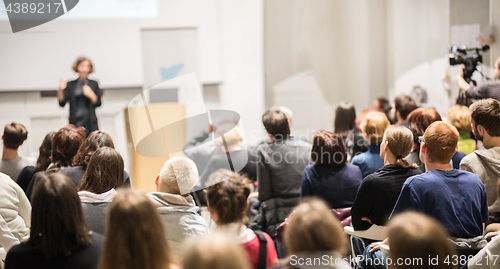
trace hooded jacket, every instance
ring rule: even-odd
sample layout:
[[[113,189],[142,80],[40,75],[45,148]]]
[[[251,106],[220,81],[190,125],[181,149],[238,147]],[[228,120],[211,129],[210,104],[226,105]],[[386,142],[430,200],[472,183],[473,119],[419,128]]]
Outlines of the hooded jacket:
[[[173,253],[178,257],[182,257],[181,249],[182,245],[185,241],[197,236],[204,235],[209,233],[209,229],[205,219],[203,219],[199,213],[199,209],[195,204],[191,195],[185,197],[180,195],[160,192],[153,192],[147,194],[157,209],[162,220],[166,233],[167,239]]]
[[[460,164],[460,169],[474,173],[478,176],[484,185],[486,190],[488,203],[488,209],[490,213],[500,212],[500,202],[498,198],[497,187],[497,183],[500,178],[500,147],[488,147],[484,149],[477,150],[463,158]]]

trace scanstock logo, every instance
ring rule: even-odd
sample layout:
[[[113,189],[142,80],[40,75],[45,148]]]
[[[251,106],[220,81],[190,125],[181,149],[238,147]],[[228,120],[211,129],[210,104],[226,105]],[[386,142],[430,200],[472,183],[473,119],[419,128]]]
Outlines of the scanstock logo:
[[[55,19],[65,14],[74,8],[78,4],[79,0],[4,0],[4,3],[11,26],[13,33],[19,32],[28,29],[38,26]]]

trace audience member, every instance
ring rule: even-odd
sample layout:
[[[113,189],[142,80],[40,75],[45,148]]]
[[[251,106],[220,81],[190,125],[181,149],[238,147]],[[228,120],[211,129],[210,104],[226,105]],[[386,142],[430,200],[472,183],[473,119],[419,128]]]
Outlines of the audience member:
[[[369,142],[368,151],[353,157],[352,164],[357,165],[360,169],[362,173],[363,178],[381,168],[384,164],[384,160],[380,156],[380,145],[385,131],[390,124],[385,114],[381,112],[372,111],[367,114],[364,118],[361,124],[361,129],[365,135],[365,139]]]
[[[104,240],[102,236],[88,231],[75,186],[68,177],[55,173],[50,174],[36,174],[32,197],[33,205],[31,234],[29,240],[11,248],[7,255],[5,269],[54,268],[89,269],[96,268],[99,260]]]
[[[301,198],[309,196],[315,196],[324,199],[332,209],[351,207],[357,193],[360,184],[363,179],[360,169],[356,166],[351,164],[346,164],[347,154],[344,145],[340,136],[326,131],[320,131],[314,135],[311,156],[312,161],[316,163],[307,166],[302,173],[301,192]]]
[[[414,212],[406,212],[395,217],[389,223],[388,237],[390,246],[390,255],[393,266],[389,267],[400,269],[427,268],[448,269],[458,268],[457,263],[461,262],[466,263],[463,257],[454,256],[458,254],[448,240],[449,235],[442,225],[438,221],[423,214]],[[411,263],[402,262],[398,265],[398,259],[401,261],[411,261]],[[459,262],[454,262],[454,257],[458,257]]]
[[[382,141],[380,151],[380,155],[384,160],[384,166],[377,171],[367,176],[362,182],[351,209],[352,223],[355,230],[366,230],[373,224],[384,226],[388,220],[400,193],[403,185],[407,178],[422,173],[415,164],[409,164],[404,158],[411,152],[413,145],[413,136],[411,131],[405,127],[392,125],[387,128]]]
[[[156,209],[147,196],[136,190],[127,188],[120,191],[110,205],[108,219],[108,225],[106,229],[106,238],[102,257],[99,263],[99,269],[135,269],[139,268],[158,269],[169,269],[178,268],[175,264],[167,242],[164,229]]]
[[[471,130],[472,130],[471,126],[470,117],[471,113],[468,107],[460,105],[455,105],[448,110],[448,118],[451,124],[456,127],[459,132],[459,138],[457,151],[452,158],[453,168],[458,170],[461,161],[465,156],[473,152],[476,148],[476,141],[470,137]]]
[[[50,160],[52,149],[52,140],[54,136],[55,132],[49,132],[45,137],[42,142],[41,146],[39,148],[39,155],[36,162],[35,166],[27,166],[22,170],[17,179],[17,182],[22,189],[26,192],[28,188],[30,182],[36,172],[45,171],[48,167],[51,162]]]
[[[20,243],[19,239],[14,236],[11,231],[3,217],[0,214],[0,247],[4,249],[5,252],[8,252],[12,246],[17,245]],[[6,257],[6,253],[1,253],[0,251],[0,260],[4,261]]]
[[[106,133],[98,130],[91,133],[81,145],[78,150],[72,161],[72,167],[65,168],[58,172],[69,177],[74,183],[77,188],[80,188],[81,182],[86,170],[91,157],[96,150],[102,147],[109,147],[114,149],[114,144],[112,138]],[[130,185],[130,179],[128,173],[124,170],[124,184],[122,185],[129,187]]]
[[[3,217],[12,233],[15,237],[21,241],[25,241],[29,238],[31,222],[31,206],[29,201],[24,192],[15,181],[14,181],[7,175],[0,172],[0,215]]]
[[[252,268],[242,248],[225,234],[220,233],[216,233],[212,235],[203,237],[200,239],[187,245],[185,249],[185,255],[182,261],[182,269],[248,269]]]
[[[368,150],[367,143],[363,135],[359,129],[356,125],[356,115],[355,108],[353,104],[349,102],[341,102],[337,107],[335,111],[334,129],[334,133],[341,135],[346,149],[347,155],[347,162],[350,163],[353,157]]]
[[[252,229],[265,231],[272,237],[274,237],[277,226],[282,223],[291,211],[300,201],[301,177],[303,171],[306,166],[310,164],[310,156],[311,144],[298,139],[290,135],[290,129],[289,122],[285,114],[281,111],[277,109],[269,109],[263,114],[262,119],[265,128],[272,142],[260,144],[257,149],[259,161],[257,167],[258,191],[258,198],[261,203],[261,208],[266,207],[266,218],[261,214],[257,216],[252,224]]]
[[[248,204],[247,200],[250,193],[250,190],[247,178],[238,174],[234,174],[229,178],[207,188],[206,193],[209,211],[212,219],[217,225],[217,230],[222,231],[233,236],[241,244],[247,255],[254,269],[264,268],[268,268],[277,264],[278,259],[274,243],[272,239],[268,234],[258,231],[255,232],[245,226],[244,221],[248,208]],[[264,243],[266,250],[266,259],[261,261],[260,252],[262,247]],[[216,173],[222,173],[229,170],[223,170]]]
[[[112,202],[117,193],[115,189],[122,187],[123,183],[123,173],[124,163],[120,154],[114,149],[107,147],[101,147],[94,152],[91,157],[81,183],[78,194],[82,203],[82,207],[86,222],[89,229],[90,230],[104,235],[105,229],[106,217],[108,209],[108,205]]]
[[[34,182],[33,183],[33,179],[37,174],[42,173],[48,173],[59,172],[62,168],[71,167],[72,161],[78,150],[81,144],[84,142],[85,138],[84,127],[78,127],[78,128],[71,124],[68,124],[57,131],[54,135],[52,142],[51,162],[46,171],[37,172],[32,179],[29,184],[26,193],[29,199],[31,199],[31,194]]]
[[[352,268],[342,260],[342,255],[346,242],[346,238],[342,231],[340,223],[330,211],[326,204],[323,201],[316,198],[303,200],[300,205],[295,208],[293,216],[290,216],[290,221],[284,232],[284,243],[290,255],[282,268]],[[322,263],[311,264],[307,264],[306,261],[315,261],[321,259]],[[327,257],[327,263],[325,263],[324,257]]]
[[[31,165],[33,165],[33,161],[25,157],[18,156],[18,149],[24,142],[27,139],[28,133],[25,127],[21,123],[13,122],[6,125],[2,136],[3,144],[3,149],[2,158],[0,161],[0,172],[8,175],[14,180],[16,180],[24,167]]]
[[[407,119],[409,114],[414,110],[418,108],[417,103],[409,96],[405,94],[403,94],[396,97],[392,108],[392,112],[393,118],[395,123],[393,124],[403,126],[407,128],[409,127]]]
[[[173,157],[165,163],[155,182],[156,188],[156,192],[152,192],[147,194],[157,209],[163,224],[166,234],[166,238],[174,255],[178,257],[182,257],[181,248],[182,244],[187,240],[209,233],[207,222],[199,215],[199,209],[196,205],[193,198],[189,193],[198,181],[198,171],[194,162],[188,158],[184,157]]]
[[[421,162],[419,156],[420,152],[420,148],[419,137],[423,136],[425,131],[430,124],[436,121],[440,121],[442,120],[440,115],[435,109],[431,108],[419,108],[410,113],[408,117],[408,122],[409,128],[412,132],[414,141],[413,142],[413,151],[404,159],[409,163],[415,163],[422,172],[426,172],[425,163]]]
[[[460,164],[460,169],[474,173],[480,178],[486,189],[490,216],[488,223],[495,222],[500,222],[500,199],[496,191],[497,181],[500,175],[500,102],[494,99],[487,99],[474,102],[470,107],[471,115],[471,121],[475,137],[483,143],[484,149],[477,150],[463,158]]]

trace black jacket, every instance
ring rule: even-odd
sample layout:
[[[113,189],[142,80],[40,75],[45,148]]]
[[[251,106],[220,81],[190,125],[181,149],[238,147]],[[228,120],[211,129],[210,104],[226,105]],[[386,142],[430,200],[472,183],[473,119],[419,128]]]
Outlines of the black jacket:
[[[102,92],[97,82],[93,80],[87,79],[87,84],[93,91],[97,97],[97,101],[95,105],[87,98],[85,103],[87,108],[89,117],[87,125],[90,130],[86,130],[87,135],[91,132],[98,129],[98,124],[96,115],[95,108],[101,106],[101,98]],[[77,126],[76,112],[77,106],[75,105],[76,101],[76,98],[74,94],[77,82],[77,80],[67,82],[67,86],[64,90],[64,97],[63,101],[59,102],[60,107],[64,107],[69,100],[70,107],[69,123]]]

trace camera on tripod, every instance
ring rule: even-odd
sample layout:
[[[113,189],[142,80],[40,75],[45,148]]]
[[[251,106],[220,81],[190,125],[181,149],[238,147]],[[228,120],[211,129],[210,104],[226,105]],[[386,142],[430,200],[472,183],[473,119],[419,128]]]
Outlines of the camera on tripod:
[[[449,62],[451,66],[463,64],[464,65],[463,72],[463,76],[464,80],[468,83],[472,82],[474,85],[478,85],[476,81],[471,79],[473,74],[477,69],[480,72],[477,68],[478,64],[482,62],[482,57],[481,52],[485,52],[489,50],[489,46],[485,46],[476,48],[467,48],[467,46],[461,46],[453,45],[450,50],[449,57]],[[468,106],[472,103],[471,99],[466,97],[465,94],[459,91],[459,95],[457,99],[457,104]]]

